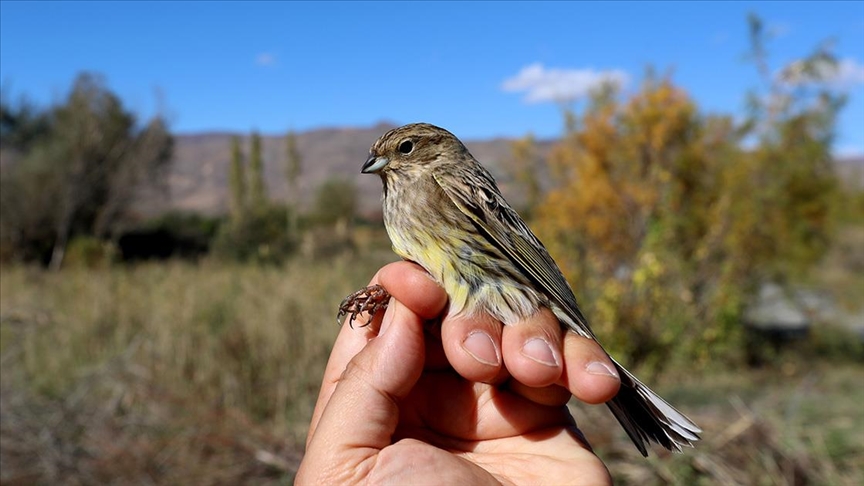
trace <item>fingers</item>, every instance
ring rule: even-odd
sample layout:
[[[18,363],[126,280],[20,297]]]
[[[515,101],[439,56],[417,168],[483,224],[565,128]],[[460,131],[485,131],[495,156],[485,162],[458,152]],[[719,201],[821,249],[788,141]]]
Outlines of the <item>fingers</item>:
[[[530,387],[542,387],[555,383],[562,374],[564,363],[562,357],[562,348],[564,337],[564,333],[556,317],[547,309],[543,309],[530,318],[505,327],[502,344],[506,366],[513,378]]]
[[[402,261],[389,264],[382,268],[377,274],[378,282],[385,287],[392,296],[421,317],[428,321],[424,327],[426,334],[426,369],[440,369],[450,367],[441,345],[441,329],[439,317],[443,314],[448,300],[447,294],[443,290],[421,266],[410,262]]]
[[[535,403],[548,406],[561,406],[567,404],[573,396],[569,390],[562,386],[558,385],[552,385],[541,387],[529,387],[515,380],[512,380],[507,383],[507,388],[514,393]]]
[[[413,263],[403,261],[386,265],[377,273],[378,283],[384,286],[393,297],[401,302],[412,311],[424,319],[434,319],[441,315],[448,300],[447,295],[443,290],[422,267]]]
[[[441,330],[441,341],[446,357],[450,364],[462,377],[472,382],[497,383],[507,378],[501,345],[502,335],[502,324],[485,314],[476,316],[448,316],[443,319]]]
[[[323,409],[307,443],[307,455],[310,459],[301,465],[302,477],[321,479],[320,474],[334,474],[328,480],[339,483],[349,478],[339,478],[339,471],[354,471],[390,443],[399,418],[398,401],[408,395],[421,375],[425,358],[423,335],[423,319],[394,299],[383,316],[380,334],[368,342],[360,352],[352,358],[344,369]],[[322,480],[303,481],[309,484],[321,484]],[[315,464],[324,459],[327,464]]]
[[[568,426],[573,421],[563,402],[549,406],[527,399],[511,391],[508,386],[515,381],[509,381],[505,387],[469,381],[451,371],[424,373],[415,388],[402,403],[400,422],[395,437],[413,437],[446,449],[472,449],[465,441],[501,439],[521,435],[531,431]]]
[[[380,284],[396,299],[402,302],[423,319],[431,319],[441,314],[447,302],[446,294],[421,267],[413,263],[401,261],[389,264],[381,268],[372,279],[369,285]],[[366,315],[359,316],[353,328],[344,323],[336,340],[326,367],[322,385],[310,425],[307,441],[311,439],[326,405],[350,360],[364,348],[368,341],[376,337],[384,314],[378,312],[366,326],[367,321],[370,317]]]
[[[379,314],[373,317],[371,322],[367,322],[368,316],[361,316],[353,328],[347,325],[347,316],[337,337],[327,363],[318,397],[307,435],[307,446],[313,435],[326,405],[329,401],[343,373],[351,359],[355,357],[366,345],[368,341],[376,337],[381,324],[383,314]],[[377,283],[378,274],[371,280],[370,285]]]
[[[575,334],[567,331],[564,341],[565,369],[558,383],[567,388],[575,397],[584,402],[592,404],[604,403],[616,395],[620,386],[620,378],[611,359],[596,341]]]
[[[614,397],[620,385],[620,380],[611,359],[595,341],[563,330],[554,314],[546,308],[531,317],[513,325],[505,326],[485,315],[471,317],[449,316],[443,320],[441,334],[442,345],[448,360],[454,369],[467,380],[489,383],[499,383],[513,376],[507,387],[526,398],[544,405],[564,404],[571,395],[587,403],[602,403]]]
[[[451,366],[462,376],[470,381],[500,383],[512,376],[518,384],[510,386],[514,391],[538,403],[551,405],[560,403],[568,393],[587,403],[600,403],[610,400],[617,392],[620,382],[612,362],[599,345],[594,341],[563,330],[551,310],[544,309],[533,316],[513,325],[505,326],[485,315],[467,316],[446,316],[440,326],[440,345],[437,334],[426,340],[427,368],[439,368]],[[393,297],[424,319],[430,320],[439,317],[446,307],[447,295],[420,266],[409,262],[397,262],[383,267],[371,283],[381,283]],[[351,357],[365,344],[366,337],[359,339],[355,332],[345,347]],[[343,358],[341,364],[343,369],[348,360]],[[563,387],[566,392],[556,388]]]

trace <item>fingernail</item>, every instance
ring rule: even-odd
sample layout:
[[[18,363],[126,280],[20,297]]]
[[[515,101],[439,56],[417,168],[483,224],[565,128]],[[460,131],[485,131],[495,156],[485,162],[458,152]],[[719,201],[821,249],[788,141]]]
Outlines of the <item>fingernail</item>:
[[[541,338],[532,338],[524,344],[521,351],[522,355],[539,363],[552,367],[557,367],[559,364],[555,354],[548,342]]]
[[[500,356],[498,350],[490,336],[486,333],[482,331],[475,331],[470,333],[462,343],[462,348],[478,361],[486,365],[497,366],[500,362]]]
[[[616,369],[611,368],[604,362],[595,361],[588,364],[585,369],[589,374],[605,376],[614,377],[612,378],[620,379]]]

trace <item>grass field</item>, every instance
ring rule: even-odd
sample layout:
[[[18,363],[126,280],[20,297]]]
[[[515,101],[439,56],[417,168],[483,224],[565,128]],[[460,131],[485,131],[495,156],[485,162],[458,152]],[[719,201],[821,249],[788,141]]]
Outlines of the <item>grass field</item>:
[[[280,267],[238,266],[212,262],[68,268],[56,274],[24,266],[4,266],[0,275],[0,354],[2,377],[0,400],[0,483],[10,484],[282,484],[290,481],[302,455],[303,440],[329,349],[338,330],[334,310],[344,295],[365,284],[378,267],[394,258],[387,250],[368,258],[344,255],[321,261],[296,259]],[[812,362],[791,355],[770,369],[681,371],[662,376],[655,388],[704,427],[704,443],[682,455],[654,454],[647,460],[640,457],[604,407],[577,406],[577,420],[620,484],[819,484],[864,485],[864,365],[859,362]]]

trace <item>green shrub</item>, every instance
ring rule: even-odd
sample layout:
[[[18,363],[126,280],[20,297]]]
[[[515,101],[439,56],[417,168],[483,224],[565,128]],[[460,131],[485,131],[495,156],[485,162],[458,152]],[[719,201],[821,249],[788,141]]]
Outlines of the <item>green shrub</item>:
[[[115,258],[117,251],[116,247],[110,242],[89,236],[80,236],[73,239],[69,244],[66,251],[65,260],[66,265],[80,266],[88,268],[98,268],[110,264]]]
[[[288,227],[288,209],[283,206],[269,205],[258,211],[249,213],[239,220],[229,222],[221,226],[213,244],[213,254],[218,258],[243,262],[278,263],[283,261],[294,252],[297,246],[297,235],[289,234]]]
[[[826,323],[814,326],[808,343],[809,353],[818,357],[833,361],[855,361],[864,362],[864,336],[858,334],[847,328]]]

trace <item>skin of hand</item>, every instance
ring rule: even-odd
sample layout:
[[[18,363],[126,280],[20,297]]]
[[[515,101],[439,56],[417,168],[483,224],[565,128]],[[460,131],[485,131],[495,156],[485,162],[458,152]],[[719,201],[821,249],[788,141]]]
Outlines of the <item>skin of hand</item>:
[[[393,298],[383,316],[379,313],[369,326],[353,329],[343,325],[330,356],[308,434],[306,453],[294,482],[299,485],[371,483],[396,484],[556,484],[591,485],[612,484],[607,470],[586,443],[565,406],[571,395],[587,403],[604,403],[616,394],[620,383],[611,361],[594,341],[563,331],[551,312],[544,311],[521,323],[506,327],[484,316],[464,317],[446,316],[447,295],[418,265],[400,261],[383,267],[371,281],[387,288]]]

